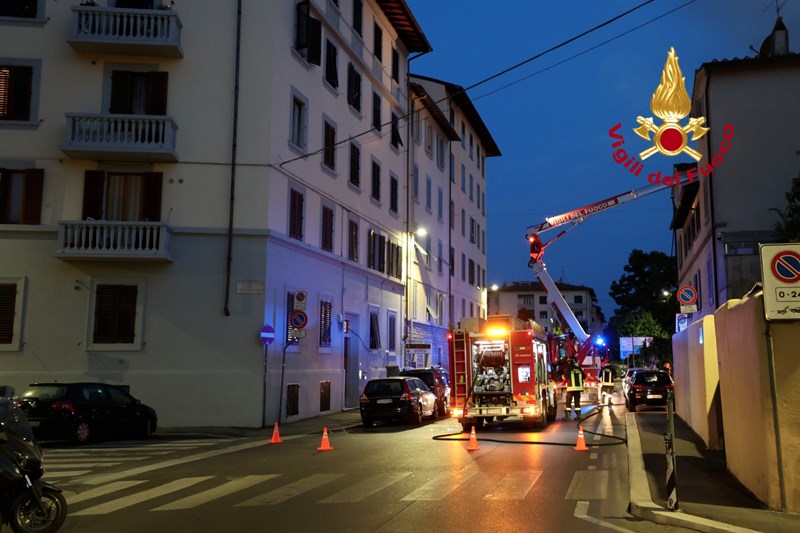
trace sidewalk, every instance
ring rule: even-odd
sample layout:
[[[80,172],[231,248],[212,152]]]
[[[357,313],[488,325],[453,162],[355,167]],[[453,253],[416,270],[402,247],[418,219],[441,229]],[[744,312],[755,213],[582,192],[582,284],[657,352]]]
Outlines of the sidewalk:
[[[655,413],[626,414],[628,442],[631,509],[632,515],[659,523],[709,532],[723,531],[728,532],[756,531],[774,533],[797,533],[800,529],[800,515],[768,510],[727,471],[724,452],[707,450],[702,440],[683,420],[676,416],[673,442],[676,458],[677,495],[679,511],[668,510],[666,500],[666,456],[664,436],[668,429],[667,414]]]

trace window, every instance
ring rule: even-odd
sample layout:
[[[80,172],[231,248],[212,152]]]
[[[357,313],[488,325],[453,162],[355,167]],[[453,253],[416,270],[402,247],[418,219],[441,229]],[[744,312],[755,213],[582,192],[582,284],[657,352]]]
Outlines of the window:
[[[376,350],[381,348],[380,332],[379,328],[378,311],[376,310],[370,310],[370,329],[369,348],[372,350]]]
[[[389,311],[387,318],[387,338],[388,348],[389,352],[396,352],[397,348],[396,344],[397,330],[397,317],[396,313]]]
[[[303,55],[308,63],[316,65],[321,65],[321,22],[310,16],[309,0],[299,1],[296,7],[295,48],[301,55]]]
[[[451,277],[455,275],[455,251],[454,247],[450,247],[449,252],[449,273]]]
[[[332,312],[332,301],[321,299],[319,311],[319,347],[331,347],[331,334]]]
[[[335,126],[326,120],[324,123],[324,130],[323,163],[328,169],[335,170],[335,165],[336,135],[336,130]]]
[[[575,313],[575,317],[580,320],[584,318],[584,312],[581,310],[576,310]]]
[[[583,295],[574,295],[574,303],[577,304],[582,304],[584,300],[583,299]]]
[[[399,182],[397,177],[391,174],[390,179],[390,211],[393,213],[398,213],[399,205]]]
[[[358,188],[360,188],[360,147],[351,141],[350,146],[350,164],[349,183]]]
[[[430,177],[426,175],[426,190],[425,207],[428,212],[431,212],[432,208],[432,182]]]
[[[454,184],[456,183],[455,172],[455,154],[450,153],[450,163],[449,170],[450,182]]]
[[[157,172],[134,173],[103,171],[85,171],[82,219],[118,221],[160,221],[161,213],[162,183],[162,174]]]
[[[469,155],[470,159],[474,159],[473,154],[474,154],[473,149],[473,137],[472,133],[470,133],[469,138]]]
[[[14,65],[0,64],[0,121],[32,121],[31,104],[34,70],[31,65]]]
[[[469,197],[470,201],[474,200],[473,192],[474,184],[474,178],[472,174],[470,174],[469,177]]]
[[[109,114],[131,114],[164,116],[167,112],[167,99],[168,73],[156,71],[147,72],[114,70],[111,75],[111,89],[109,103]]]
[[[445,167],[445,155],[446,151],[445,146],[445,142],[444,138],[437,134],[437,165],[442,171]]]
[[[477,160],[477,166],[479,170],[481,167],[481,146],[479,145],[477,145],[477,157],[476,162]]]
[[[469,259],[468,280],[468,281],[470,285],[474,285],[475,283],[475,262],[471,259]]]
[[[486,199],[485,192],[483,192],[481,196],[481,211],[482,215],[486,216]]]
[[[386,274],[393,277],[400,279],[402,275],[402,247],[396,243],[388,242],[387,245],[387,269]]]
[[[478,209],[481,209],[481,188],[480,184],[476,184],[476,197],[477,205]]]
[[[372,171],[371,174],[371,198],[380,203],[381,195],[381,180],[380,176],[381,170],[380,164],[376,161],[373,160],[371,167]]]
[[[437,194],[437,216],[439,221],[443,221],[443,189],[440,187],[438,187]]]
[[[333,252],[334,242],[334,209],[328,206],[322,206],[321,235],[321,248],[326,251]]]
[[[462,236],[466,236],[465,225],[466,227],[466,216],[465,209],[461,208],[461,232]]]
[[[355,68],[352,63],[348,63],[348,76],[347,99],[350,106],[359,113],[361,112],[361,84],[362,82],[361,75]]]
[[[714,295],[712,290],[714,277],[713,268],[712,258],[708,257],[706,262],[707,278],[707,283],[709,288],[708,297],[708,304],[713,307],[714,301]]]
[[[455,204],[453,200],[449,200],[449,211],[448,216],[449,214],[450,229],[454,230],[455,228]]]
[[[377,92],[373,92],[373,119],[372,124],[374,129],[380,132],[382,128],[381,117],[381,100],[380,96]]]
[[[429,157],[433,157],[433,136],[434,134],[433,127],[430,121],[426,119],[425,124],[425,147],[426,153]]]
[[[396,48],[392,48],[392,56],[391,73],[393,81],[399,83],[400,71],[400,65],[399,54]]]
[[[24,299],[25,278],[0,278],[0,351],[20,351],[22,344],[20,337],[22,329],[22,307]]]
[[[462,253],[461,256],[461,272],[462,276],[461,277],[462,281],[466,281],[466,257],[464,253]]]
[[[359,258],[359,226],[357,221],[349,220],[348,223],[348,258],[353,261],[358,262]]]
[[[353,21],[352,23],[353,29],[359,36],[363,36],[363,0],[353,0]]]
[[[413,170],[413,175],[412,194],[414,199],[418,204],[419,200],[419,167],[415,163]]]
[[[41,18],[39,15],[39,0],[3,0],[0,4],[0,17],[8,17],[34,19]]]
[[[539,298],[539,304],[542,305],[546,305],[547,303],[547,296],[545,295],[540,295]]]
[[[431,265],[431,257],[432,256],[431,249],[431,244],[432,240],[431,233],[427,233],[425,237],[425,264],[429,269]]]
[[[377,233],[373,230],[370,230],[368,234],[368,249],[367,266],[372,269],[381,272],[386,272],[386,237]]]
[[[462,119],[461,126],[461,134],[460,138],[462,147],[463,149],[465,146],[465,141],[466,137],[465,128],[465,124],[463,120]]]
[[[94,323],[92,340],[94,344],[133,344],[136,332],[137,297],[138,293],[138,285],[103,285],[97,284],[95,296]]]
[[[477,226],[476,221],[474,218],[470,217],[470,233],[469,240],[470,238],[470,243],[475,243],[476,241],[476,232]]]
[[[0,224],[41,224],[41,218],[44,170],[40,169],[13,170],[0,168]]]
[[[301,150],[305,150],[307,145],[307,136],[308,108],[305,99],[296,93],[292,98],[291,129],[291,133],[290,140],[291,144]]]
[[[462,192],[466,192],[466,169],[464,164],[462,164],[461,167],[461,188]]]
[[[394,148],[398,148],[403,145],[400,133],[399,126],[399,117],[396,112],[392,112],[391,117],[391,144]]]
[[[438,262],[437,269],[440,276],[443,272],[443,264],[444,260],[443,255],[443,247],[444,249],[443,243],[441,239],[438,240],[437,256]]]
[[[379,61],[382,61],[383,32],[379,25],[376,23],[374,24],[373,43],[373,50],[375,58]]]
[[[303,193],[292,188],[290,191],[289,216],[289,236],[298,240],[303,240],[303,229],[304,219],[303,215],[304,205],[304,195]]]
[[[337,62],[338,51],[335,45],[330,40],[326,40],[326,53],[325,76],[325,80],[331,87],[338,88],[338,60]]]
[[[546,311],[540,311],[539,314],[539,318],[542,319],[548,319],[548,312]]]

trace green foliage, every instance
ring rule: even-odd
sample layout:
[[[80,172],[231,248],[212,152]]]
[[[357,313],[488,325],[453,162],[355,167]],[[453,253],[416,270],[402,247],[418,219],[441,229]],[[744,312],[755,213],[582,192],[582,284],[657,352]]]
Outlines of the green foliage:
[[[620,337],[644,337],[665,338],[669,336],[664,327],[655,319],[650,311],[646,310],[629,312],[621,317],[617,324],[617,331]]]
[[[780,241],[785,242],[800,242],[800,176],[793,178],[790,190],[784,195],[788,203],[787,207],[782,211],[775,208],[770,209],[778,214],[780,221],[775,224],[774,228]]]
[[[635,249],[630,254],[628,263],[624,268],[624,273],[618,281],[612,282],[609,293],[619,307],[609,325],[618,328],[622,317],[631,313],[647,310],[664,331],[664,336],[674,328],[675,314],[678,308],[675,296],[677,288],[677,268],[675,259],[661,252],[655,251],[647,253],[641,250]],[[663,295],[666,290],[668,295]]]

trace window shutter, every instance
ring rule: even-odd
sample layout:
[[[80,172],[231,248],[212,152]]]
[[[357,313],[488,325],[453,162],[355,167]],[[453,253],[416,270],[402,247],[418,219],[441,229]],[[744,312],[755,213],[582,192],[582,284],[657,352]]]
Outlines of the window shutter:
[[[296,22],[295,47],[298,51],[307,48],[308,44],[308,38],[307,34],[308,26],[308,21],[310,13],[310,4],[309,0],[303,0],[296,5]]]
[[[25,172],[21,224],[32,224],[37,225],[41,223],[44,171],[43,169],[27,169]]]
[[[128,71],[118,71],[116,70],[112,72],[111,81],[111,96],[110,100],[109,113],[114,114],[129,114],[131,110],[130,106],[131,96],[131,83],[132,73]]]
[[[129,344],[134,342],[136,314],[136,303],[138,287],[134,285],[98,285],[96,289],[95,308],[95,317],[93,343],[124,343]]]
[[[338,51],[334,44],[330,41],[326,41],[326,81],[333,87],[338,87]]]
[[[142,185],[143,187],[143,197],[142,216],[143,220],[156,222],[161,220],[162,187],[163,177],[161,172],[148,172],[143,175]]]
[[[386,237],[382,235],[378,237],[378,243],[377,247],[378,259],[377,270],[383,273],[387,272],[386,271]]]
[[[138,287],[134,286],[118,286],[118,315],[116,336],[119,343],[133,343],[135,335],[136,307],[136,303]]]
[[[13,342],[14,318],[16,306],[16,294],[17,288],[16,284],[2,284],[0,287],[0,344],[9,344]]]
[[[380,333],[379,329],[378,316],[377,312],[370,312],[370,339],[369,341],[370,349],[381,349]]]
[[[300,240],[303,240],[303,210],[304,198],[302,193],[292,189],[290,192],[290,209],[289,232],[290,237]]]
[[[306,60],[311,64],[317,65],[321,65],[322,40],[321,23],[319,20],[309,17],[307,27],[307,32],[308,44]]]
[[[26,66],[11,67],[11,80],[9,98],[9,112],[7,118],[11,120],[30,120],[30,105],[32,94],[32,86],[33,68]]]
[[[96,220],[103,220],[103,199],[105,176],[105,171],[85,171],[82,220],[86,220],[90,218]]]
[[[168,72],[149,72],[148,78],[147,114],[162,116],[167,114],[168,75]]]
[[[7,169],[0,168],[0,223],[4,223],[7,219],[7,198],[9,193],[11,174]]]

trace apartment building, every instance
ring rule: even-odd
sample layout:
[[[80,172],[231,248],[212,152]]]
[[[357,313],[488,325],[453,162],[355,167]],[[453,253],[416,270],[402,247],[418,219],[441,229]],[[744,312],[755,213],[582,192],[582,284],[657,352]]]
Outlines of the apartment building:
[[[463,87],[456,84],[412,73],[411,80],[423,87],[438,105],[459,137],[458,142],[451,143],[449,155],[449,180],[447,184],[449,195],[448,219],[449,225],[448,242],[444,244],[448,257],[447,264],[450,273],[448,311],[452,324],[456,324],[463,317],[487,317],[487,305],[486,270],[487,266],[486,245],[487,226],[486,207],[487,183],[487,158],[496,157],[502,155],[490,132]]]
[[[727,300],[741,297],[761,280],[759,243],[775,242],[774,225],[779,219],[772,208],[783,209],[786,205],[785,195],[798,171],[800,109],[797,105],[797,96],[800,92],[800,55],[789,52],[787,31],[780,17],[756,57],[716,60],[705,63],[696,71],[692,96],[693,116],[704,116],[711,131],[697,142],[702,158],[696,165],[676,165],[676,172],[690,172],[698,181],[683,186],[674,198],[675,214],[669,227],[674,230],[679,274],[679,286],[691,285],[698,293],[696,318],[712,313]]]
[[[568,326],[560,324],[558,314],[552,305],[548,303],[547,292],[540,282],[535,281],[505,283],[499,288],[489,290],[488,309],[490,314],[520,316],[520,312],[528,317],[534,320],[548,331],[553,331],[554,326],[561,327],[562,331]],[[602,333],[604,326],[605,318],[601,309],[598,305],[595,290],[589,287],[561,282],[556,282],[557,287],[585,332],[590,335]]]
[[[403,0],[323,0],[277,2],[220,0],[162,4],[157,0],[101,0],[89,3],[40,0],[17,0],[0,5],[0,355],[3,382],[19,389],[34,381],[96,380],[129,385],[135,395],[158,410],[161,426],[259,426],[357,406],[363,382],[401,364],[409,230],[407,140],[402,144],[408,110],[407,69],[409,53],[430,52],[431,46]]]

